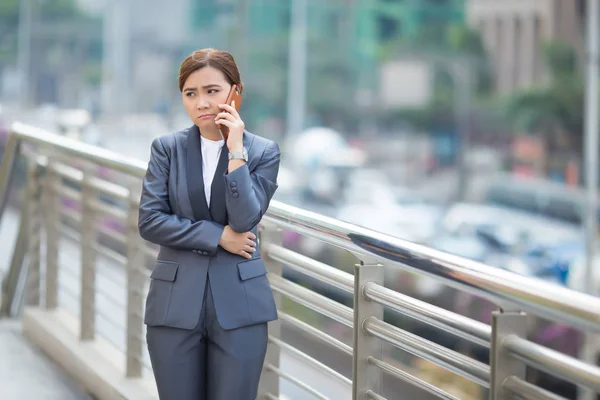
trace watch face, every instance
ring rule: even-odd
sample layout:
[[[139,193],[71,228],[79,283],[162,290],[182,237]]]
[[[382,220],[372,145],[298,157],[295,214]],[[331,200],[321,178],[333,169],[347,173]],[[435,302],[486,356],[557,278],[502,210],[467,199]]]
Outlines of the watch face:
[[[229,159],[242,159],[246,161],[248,161],[248,155],[246,147],[245,149],[244,147],[242,152],[237,152],[229,153]]]

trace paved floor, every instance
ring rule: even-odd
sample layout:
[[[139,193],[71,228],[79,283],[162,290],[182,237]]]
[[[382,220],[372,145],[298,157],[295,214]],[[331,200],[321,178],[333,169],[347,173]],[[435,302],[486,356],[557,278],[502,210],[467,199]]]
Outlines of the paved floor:
[[[29,344],[22,334],[20,322],[15,320],[0,319],[0,400],[89,400],[93,398],[87,395],[37,348]],[[15,213],[7,212],[4,216],[0,231],[0,280],[8,267],[12,253],[12,248],[18,225],[18,218]]]
[[[38,349],[28,343],[21,333],[21,327],[19,321],[9,320],[0,320],[0,399],[5,400],[93,400],[90,396],[86,394],[79,388],[55,365]]]

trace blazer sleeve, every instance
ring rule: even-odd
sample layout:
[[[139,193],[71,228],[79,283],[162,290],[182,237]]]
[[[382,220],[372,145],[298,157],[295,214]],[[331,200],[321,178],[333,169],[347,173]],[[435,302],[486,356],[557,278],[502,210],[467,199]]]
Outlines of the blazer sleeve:
[[[160,139],[156,138],[152,143],[150,161],[143,181],[138,218],[138,226],[141,237],[150,242],[163,246],[184,250],[198,250],[211,255],[216,254],[219,241],[225,227],[212,221],[203,220],[195,222],[189,219],[173,214],[170,205],[168,188],[170,163],[168,154]]]
[[[260,221],[267,210],[271,200],[278,187],[277,183],[280,161],[280,150],[276,142],[271,142],[266,147],[256,168],[250,173],[247,163],[230,173],[225,175],[226,185],[226,205],[230,227],[237,232],[246,232],[252,230]]]

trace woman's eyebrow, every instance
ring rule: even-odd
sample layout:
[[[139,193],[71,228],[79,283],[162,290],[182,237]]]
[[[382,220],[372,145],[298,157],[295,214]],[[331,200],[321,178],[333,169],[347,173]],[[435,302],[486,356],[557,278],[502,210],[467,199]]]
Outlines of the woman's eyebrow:
[[[207,84],[209,85],[205,85],[201,88],[205,89],[214,88],[221,88],[221,86],[217,84]]]

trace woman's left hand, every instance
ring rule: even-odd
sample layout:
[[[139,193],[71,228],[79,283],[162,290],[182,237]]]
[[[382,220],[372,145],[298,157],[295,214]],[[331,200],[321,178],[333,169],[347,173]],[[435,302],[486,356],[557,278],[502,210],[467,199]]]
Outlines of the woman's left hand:
[[[242,151],[243,147],[243,136],[245,125],[239,114],[235,108],[235,102],[232,102],[232,106],[225,104],[219,104],[219,107],[224,110],[216,116],[215,121],[216,125],[223,125],[229,127],[229,133],[227,141],[227,145],[230,151],[230,152],[237,151]]]

